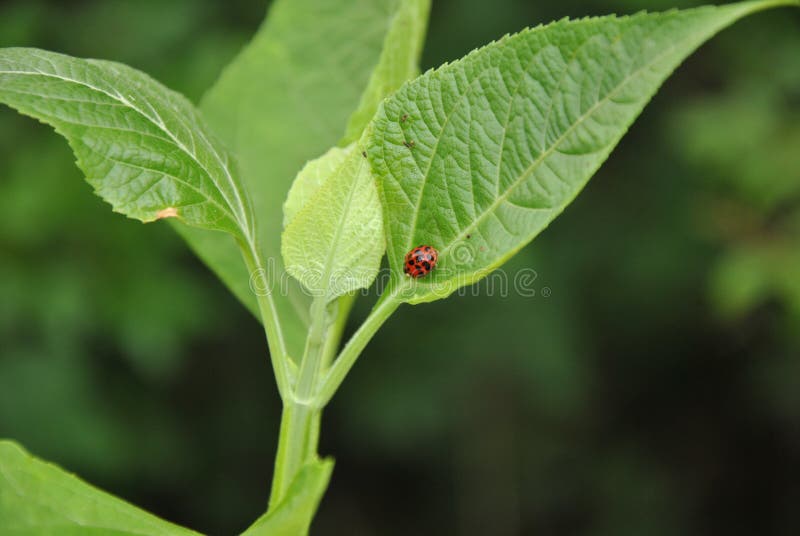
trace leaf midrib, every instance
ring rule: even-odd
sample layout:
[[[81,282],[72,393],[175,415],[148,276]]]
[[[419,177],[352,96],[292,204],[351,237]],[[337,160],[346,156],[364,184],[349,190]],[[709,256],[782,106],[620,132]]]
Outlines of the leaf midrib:
[[[351,184],[346,201],[344,210],[332,242],[332,246],[329,251],[325,263],[325,275],[323,280],[325,297],[326,301],[329,297],[330,287],[330,279],[332,271],[332,267],[342,233],[344,227],[351,209],[351,202],[362,170],[363,160],[359,159],[359,164]],[[351,154],[346,158],[356,158],[361,149],[357,146],[352,149]],[[345,171],[345,167],[347,160],[345,159],[340,166],[339,176]]]

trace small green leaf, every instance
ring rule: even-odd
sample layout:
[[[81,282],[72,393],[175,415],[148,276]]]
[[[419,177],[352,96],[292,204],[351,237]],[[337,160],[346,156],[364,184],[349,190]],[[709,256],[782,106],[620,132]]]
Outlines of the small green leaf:
[[[284,499],[247,529],[241,536],[302,536],[308,534],[308,530],[319,503],[328,485],[333,467],[333,459],[315,459],[302,467],[288,489]]]
[[[303,284],[312,295],[323,297],[328,301],[371,284],[378,272],[385,247],[380,200],[366,160],[355,143],[342,150],[334,149],[304,168],[290,194],[291,204],[297,212],[287,214],[288,223],[282,238],[283,259],[289,273]],[[333,172],[316,184],[320,170],[332,168]]]
[[[322,156],[314,160],[309,161],[298,174],[293,183],[283,207],[284,219],[284,229],[294,217],[312,198],[325,181],[332,176],[352,151],[352,147],[342,148],[334,147]]]
[[[238,180],[233,160],[214,138],[192,105],[185,98],[161,85],[146,75],[122,64],[95,60],[85,60],[35,49],[8,48],[0,50],[0,102],[51,125],[68,140],[88,181],[102,198],[111,203],[115,211],[145,222],[174,216],[192,226],[225,231],[247,241],[253,234],[253,221],[248,199]]]
[[[796,2],[766,1],[630,16],[564,20],[506,37],[407,84],[383,103],[372,125],[367,144],[370,162],[377,177],[384,210],[389,261],[395,283],[402,288],[402,299],[414,303],[442,298],[490,273],[531,240],[570,203],[596,171],[667,76],[705,40],[743,16],[762,9]],[[402,264],[405,253],[417,244],[429,244],[440,250],[439,266],[425,279],[402,282]]]
[[[50,463],[44,462],[32,456],[16,443],[0,439],[0,534],[6,535],[55,536],[67,535],[164,536],[189,536],[197,533],[162,520],[90,485]]]

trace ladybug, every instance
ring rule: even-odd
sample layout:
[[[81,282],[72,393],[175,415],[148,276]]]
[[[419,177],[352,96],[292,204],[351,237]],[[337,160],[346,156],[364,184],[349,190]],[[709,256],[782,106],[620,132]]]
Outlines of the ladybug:
[[[428,274],[435,268],[438,258],[438,251],[433,247],[426,245],[420,245],[409,251],[405,256],[404,267],[404,271],[406,275],[416,278],[424,277]]]

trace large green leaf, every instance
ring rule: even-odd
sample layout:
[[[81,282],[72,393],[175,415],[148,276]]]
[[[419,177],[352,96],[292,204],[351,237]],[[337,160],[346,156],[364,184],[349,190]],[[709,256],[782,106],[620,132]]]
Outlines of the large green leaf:
[[[238,180],[234,161],[211,134],[195,109],[184,97],[166,88],[144,74],[124,65],[105,61],[85,60],[35,49],[8,48],[0,50],[0,102],[51,125],[68,140],[88,181],[99,195],[112,204],[114,210],[145,222],[167,217],[175,217],[195,227],[225,231],[245,241],[251,240],[254,226],[249,202]]]
[[[241,536],[301,536],[306,535],[319,503],[328,485],[333,467],[333,461],[329,459],[315,459],[305,464],[298,472],[289,487],[283,499],[273,508],[261,517],[249,528]]]
[[[14,442],[2,440],[0,444],[0,534],[7,535],[54,536],[71,535],[162,536],[190,536],[198,533],[164,521],[92,486],[52,464],[36,459]]]
[[[385,247],[384,243],[381,207],[376,188],[366,160],[354,142],[345,149],[334,148],[319,159],[308,164],[298,176],[290,193],[285,210],[287,225],[282,237],[282,252],[287,271],[304,285],[311,294],[328,301],[371,284],[378,272]]]
[[[404,83],[418,74],[418,63],[422,51],[430,4],[430,0],[407,0],[396,3],[394,18],[388,29],[378,64],[373,71],[368,85],[362,96],[358,109],[351,115],[343,143],[349,143],[357,140],[375,113],[381,101]]]
[[[201,108],[215,129],[236,153],[242,165],[244,181],[252,194],[259,219],[258,240],[269,269],[271,295],[290,355],[298,356],[302,351],[307,329],[309,300],[298,284],[285,278],[280,252],[280,236],[282,228],[282,206],[294,178],[305,162],[322,154],[341,139],[349,116],[356,110],[367,110],[388,92],[415,74],[416,66],[409,63],[409,53],[416,60],[424,31],[429,0],[277,0],[271,8],[268,18],[253,40],[227,69],[203,101]],[[184,230],[183,234],[195,250],[251,309],[255,309],[253,297],[246,282],[249,276],[242,267],[225,263],[234,253],[234,245],[223,236],[202,237],[196,232]],[[350,130],[357,130],[362,121],[353,119]],[[409,22],[409,13],[417,14],[414,23]],[[381,55],[383,49],[394,53]]]
[[[405,301],[414,303],[441,298],[491,272],[531,240],[569,204],[608,155],[667,76],[700,44],[738,19],[757,10],[797,2],[769,1],[629,16],[564,20],[506,37],[407,84],[383,103],[374,121],[368,144],[369,159],[378,179],[384,211],[389,261],[395,282]],[[430,244],[440,251],[439,265],[426,279],[402,280],[403,255],[416,244]]]

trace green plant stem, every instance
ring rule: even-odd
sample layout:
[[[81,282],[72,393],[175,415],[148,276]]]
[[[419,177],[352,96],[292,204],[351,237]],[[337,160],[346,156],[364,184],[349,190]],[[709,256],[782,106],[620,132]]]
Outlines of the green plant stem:
[[[284,407],[282,413],[279,439],[274,468],[274,474],[269,502],[269,510],[273,509],[284,497],[293,479],[306,461],[316,456],[319,435],[321,410],[291,400],[284,403]]]
[[[336,316],[329,330],[326,340],[323,354],[322,371],[327,370],[336,355],[350,312],[355,301],[356,296],[347,294],[342,296],[337,299],[335,307]]]
[[[321,380],[319,389],[315,397],[318,407],[325,407],[335,393],[365,347],[377,331],[402,302],[398,298],[401,293],[402,285],[398,285],[394,290],[388,289],[381,297],[367,318],[347,343],[328,371]]]
[[[336,313],[332,319],[328,314],[326,298],[315,298],[311,308],[311,323],[304,353],[294,382],[289,370],[290,359],[287,353],[271,297],[267,294],[257,296],[261,315],[268,341],[270,356],[283,405],[279,438],[269,503],[270,510],[281,502],[293,480],[304,464],[317,455],[322,408],[327,404],[371,338],[400,304],[399,296],[402,284],[383,294],[368,317],[344,348],[332,365],[328,367],[339,343],[353,299],[343,298],[334,305]],[[242,244],[242,252],[252,277],[256,278],[261,288],[268,289],[269,277],[254,245]]]
[[[245,243],[240,241],[240,248],[251,278],[256,278],[263,293],[257,293],[257,301],[267,340],[270,357],[281,399],[285,401],[290,392],[290,379],[288,367],[290,361],[288,356],[285,342],[281,328],[278,322],[278,316],[274,301],[270,295],[269,275],[262,261],[256,245],[252,240]]]
[[[290,396],[284,399],[284,406],[270,502],[271,508],[280,502],[296,474],[308,460],[316,456],[321,412],[321,406],[317,405],[313,397],[323,361],[323,355],[326,348],[326,336],[329,332],[326,296],[316,297],[311,307],[311,323],[297,382]]]
[[[311,308],[311,323],[304,353],[300,366],[300,371],[294,395],[296,400],[303,404],[315,405],[312,399],[322,363],[323,351],[326,345],[326,334],[329,328],[326,315],[327,303],[325,297],[316,297],[313,302]]]

